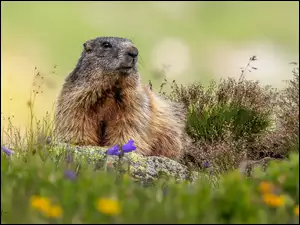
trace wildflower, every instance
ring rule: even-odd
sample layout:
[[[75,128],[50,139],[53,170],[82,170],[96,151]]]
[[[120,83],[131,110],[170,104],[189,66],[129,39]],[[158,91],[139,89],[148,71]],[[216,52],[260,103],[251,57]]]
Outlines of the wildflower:
[[[266,181],[262,181],[259,186],[260,191],[264,194],[272,192],[274,189],[274,185],[271,183]]]
[[[53,205],[48,211],[47,216],[51,218],[58,218],[62,216],[62,208],[58,205]]]
[[[1,147],[4,152],[5,153],[9,156],[13,154],[14,152],[14,151],[7,148],[3,146],[1,146]]]
[[[96,207],[98,211],[104,214],[111,215],[118,215],[120,212],[120,206],[118,201],[116,200],[105,198],[101,198],[97,200]]]
[[[209,162],[207,161],[206,160],[203,164],[204,168],[208,168],[209,166]]]
[[[64,173],[64,176],[68,179],[72,180],[76,179],[76,175],[74,171],[70,170],[66,170]]]
[[[48,212],[51,206],[50,204],[50,200],[49,199],[44,197],[32,196],[30,200],[31,204],[31,208],[32,207],[42,212]]]
[[[263,201],[268,205],[273,207],[277,207],[282,206],[285,202],[285,200],[283,196],[282,195],[278,196],[277,196],[273,194],[268,194],[268,193],[263,195]]]
[[[123,144],[122,150],[125,152],[130,152],[134,150],[136,150],[136,146],[134,146],[134,140],[130,139],[124,146]]]
[[[106,151],[106,154],[111,155],[117,155],[119,150],[119,146],[117,145],[114,146],[110,148]]]
[[[60,206],[56,205],[51,205],[50,201],[48,198],[36,196],[32,196],[30,200],[31,206],[33,208],[38,210],[39,211],[44,215],[51,218],[57,218],[62,216],[62,210]]]
[[[294,214],[297,216],[299,216],[299,205],[297,205],[294,209]]]
[[[136,150],[136,146],[134,146],[134,142],[131,138],[127,143],[122,146],[122,149],[124,153],[128,153],[132,151]],[[119,151],[119,147],[120,146],[116,145],[110,148],[106,151],[106,154],[111,155],[120,155],[121,152]]]

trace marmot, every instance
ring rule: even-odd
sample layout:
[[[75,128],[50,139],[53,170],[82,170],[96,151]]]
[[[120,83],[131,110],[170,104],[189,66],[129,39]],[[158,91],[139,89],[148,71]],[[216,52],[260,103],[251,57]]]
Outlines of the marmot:
[[[109,146],[126,143],[129,139],[133,139],[137,148],[137,152],[146,156],[164,156],[173,159],[179,159],[183,153],[183,140],[185,129],[185,124],[186,112],[181,104],[167,100],[153,93],[150,88],[141,84],[140,76],[137,69],[138,51],[130,39],[115,37],[99,37],[86,41],[83,45],[83,50],[77,65],[74,69],[66,78],[58,98],[55,119],[55,131],[59,141],[68,142],[78,145]]]

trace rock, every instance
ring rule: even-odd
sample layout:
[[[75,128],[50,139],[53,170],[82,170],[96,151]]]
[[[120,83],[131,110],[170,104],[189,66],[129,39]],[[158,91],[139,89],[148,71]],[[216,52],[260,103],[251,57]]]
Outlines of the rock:
[[[91,146],[77,146],[61,143],[53,146],[48,150],[57,154],[68,154],[72,153],[72,156],[76,158],[86,159],[88,163],[92,163],[99,169],[103,168],[103,166],[113,165],[114,169],[118,166],[125,170],[129,170],[129,174],[135,179],[137,179],[143,182],[151,182],[157,180],[160,176],[164,175],[172,177],[179,181],[189,180],[193,183],[195,182],[198,176],[198,172],[189,170],[188,167],[168,158],[164,157],[150,156],[147,157],[135,152],[126,153],[120,162],[119,156],[112,156],[105,154],[106,148]]]

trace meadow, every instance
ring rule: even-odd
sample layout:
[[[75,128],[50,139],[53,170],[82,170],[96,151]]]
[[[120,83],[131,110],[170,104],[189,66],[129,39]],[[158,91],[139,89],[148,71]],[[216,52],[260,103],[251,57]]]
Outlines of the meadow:
[[[7,2],[1,2],[1,213],[1,223],[64,224],[112,223],[218,223],[299,224],[299,69],[297,63],[290,63],[299,57],[299,3],[290,1],[272,2],[205,1],[193,2],[112,2],[53,2]],[[134,140],[126,145],[126,153],[116,156],[114,149],[103,149],[104,158],[94,160],[70,152],[68,148],[57,151],[53,123],[56,97],[65,77],[75,66],[85,41],[98,36],[115,36],[130,38],[139,49],[139,70],[144,84],[151,80],[153,90],[165,98],[183,103],[187,111],[186,131],[192,142],[179,162],[182,167],[197,175],[197,179],[180,180],[167,173],[162,173],[154,180],[148,181],[142,176],[138,179],[132,176],[126,157],[130,156],[142,164],[134,145]],[[85,152],[89,153],[89,148],[84,148]],[[162,165],[167,160],[161,158]]]
[[[257,59],[254,55],[242,70],[239,79],[228,78],[217,81],[212,80],[208,87],[203,87],[199,81],[188,85],[177,85],[175,81],[171,82],[167,80],[161,85],[160,94],[166,98],[184,103],[188,113],[186,131],[193,140],[193,144],[181,162],[200,173],[195,182],[177,180],[165,175],[147,185],[129,176],[121,165],[114,166],[104,162],[97,166],[88,160],[53,152],[49,143],[55,140],[52,124],[53,117],[49,112],[41,121],[34,116],[35,98],[39,93],[38,89],[33,90],[28,106],[30,122],[25,136],[20,135],[18,127],[14,126],[12,118],[4,118],[9,121],[7,126],[1,129],[1,222],[5,224],[12,223],[188,223],[282,223],[299,224],[299,71],[297,67],[292,70],[293,79],[287,81],[285,89],[279,90],[263,85],[256,81],[248,81],[243,72],[257,69],[250,64]],[[270,159],[268,163],[249,168],[242,168],[245,162],[249,165],[267,158]],[[172,92],[164,92],[164,87],[169,85]],[[137,154],[131,151],[124,154]]]

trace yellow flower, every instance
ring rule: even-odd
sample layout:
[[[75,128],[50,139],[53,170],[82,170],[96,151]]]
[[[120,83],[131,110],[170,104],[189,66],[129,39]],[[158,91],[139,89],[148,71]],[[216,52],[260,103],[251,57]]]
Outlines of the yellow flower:
[[[57,205],[53,205],[50,209],[47,214],[48,217],[54,218],[58,218],[62,216],[62,209],[61,207]]]
[[[278,196],[277,196],[273,194],[264,194],[263,197],[263,201],[268,205],[273,207],[277,207],[282,206],[285,202],[285,200],[283,196],[282,195]]]
[[[299,216],[299,205],[298,205],[294,208],[294,212],[296,216]]]
[[[120,209],[120,205],[118,201],[111,199],[105,198],[101,198],[97,200],[96,206],[97,210],[104,214],[111,215],[117,215],[119,214],[121,210]]]
[[[31,204],[32,207],[38,210],[44,214],[42,215],[52,218],[57,218],[62,216],[62,209],[60,206],[56,205],[51,205],[50,201],[48,198],[36,196],[32,196],[30,200]]]
[[[50,202],[50,200],[49,199],[44,197],[32,196],[30,200],[31,204],[32,207],[40,211],[45,212],[49,211],[50,207],[51,207]]]
[[[264,181],[262,181],[259,186],[260,191],[264,194],[272,192],[274,189],[274,185],[272,183]]]

